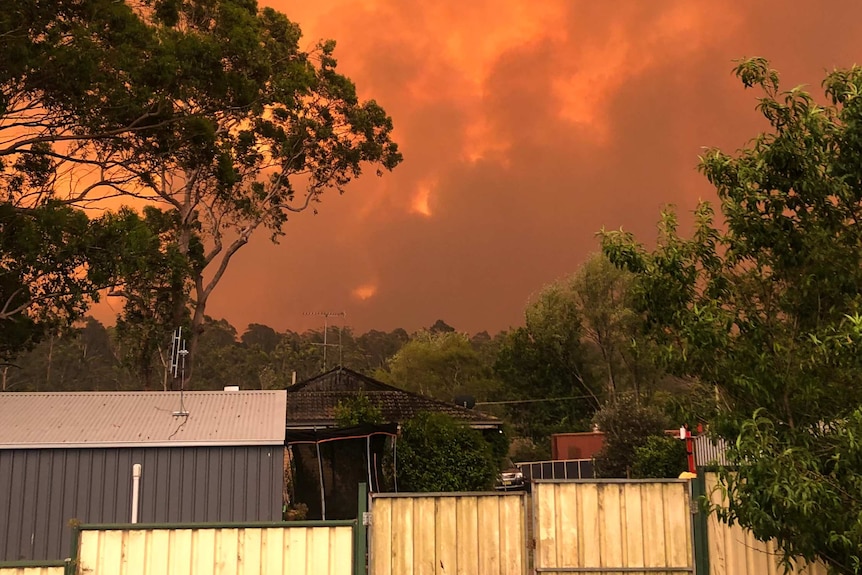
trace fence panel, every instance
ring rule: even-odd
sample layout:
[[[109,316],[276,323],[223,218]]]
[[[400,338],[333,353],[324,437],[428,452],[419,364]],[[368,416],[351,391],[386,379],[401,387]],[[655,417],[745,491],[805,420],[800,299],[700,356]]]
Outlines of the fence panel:
[[[710,575],[784,575],[783,567],[779,565],[779,553],[774,542],[764,542],[756,540],[750,531],[745,530],[738,525],[729,526],[719,521],[715,514],[710,514],[707,523],[710,570]],[[717,487],[717,475],[713,473],[705,473],[706,492],[713,504],[721,504],[724,500],[723,493]],[[822,563],[807,565],[799,565],[792,573],[798,575],[827,575],[827,569]]]
[[[0,564],[0,575],[64,575],[66,567],[57,565],[46,566],[44,565],[31,565],[25,566],[21,565],[17,566],[12,563],[5,565]]]
[[[687,482],[681,481],[610,481],[538,482],[533,485],[535,549],[534,561],[536,573],[588,573],[598,575],[630,573],[678,575],[693,572],[690,500]]]
[[[526,568],[525,511],[525,493],[454,493],[450,494],[376,494],[372,496],[370,538],[370,566],[372,575],[452,575],[456,574],[509,575],[523,575]]]
[[[77,574],[82,575],[238,575],[247,574],[272,575],[285,573],[315,575],[351,575],[353,571],[353,522],[328,522],[332,525],[298,526],[273,526],[169,527],[117,527],[81,526]]]

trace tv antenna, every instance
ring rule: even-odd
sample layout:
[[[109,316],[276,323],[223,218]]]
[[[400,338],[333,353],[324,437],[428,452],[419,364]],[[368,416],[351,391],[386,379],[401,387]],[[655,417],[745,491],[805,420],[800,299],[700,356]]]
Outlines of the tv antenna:
[[[184,383],[185,363],[186,357],[189,353],[186,347],[186,341],[182,337],[182,327],[178,327],[172,336],[171,357],[170,369],[174,379],[180,378],[180,409],[171,413],[175,417],[188,417],[189,413],[184,406]]]
[[[343,364],[343,353],[342,340],[343,324],[339,329],[339,340],[338,344],[329,344],[327,339],[328,333],[328,319],[331,317],[341,317],[342,321],[346,316],[346,312],[305,312],[304,315],[309,316],[319,316],[324,318],[323,343],[311,343],[323,347],[323,371],[327,371],[327,351],[328,347],[338,347],[339,353],[339,366]]]

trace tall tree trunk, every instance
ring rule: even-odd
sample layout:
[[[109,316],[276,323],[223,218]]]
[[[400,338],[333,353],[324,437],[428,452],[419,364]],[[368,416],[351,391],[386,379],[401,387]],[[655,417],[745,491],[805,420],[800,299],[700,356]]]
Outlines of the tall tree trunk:
[[[195,279],[196,285],[195,290],[197,298],[194,303],[194,310],[192,316],[188,344],[188,354],[186,358],[185,374],[186,373],[185,381],[191,390],[191,383],[194,370],[194,364],[199,344],[199,338],[204,329],[205,311],[209,295],[204,288],[202,278],[200,275]]]

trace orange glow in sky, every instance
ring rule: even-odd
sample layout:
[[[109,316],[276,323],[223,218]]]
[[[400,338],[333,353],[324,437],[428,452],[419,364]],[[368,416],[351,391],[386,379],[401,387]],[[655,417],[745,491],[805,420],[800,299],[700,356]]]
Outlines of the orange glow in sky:
[[[375,295],[377,291],[377,287],[374,285],[365,284],[367,285],[362,285],[355,288],[352,293],[355,298],[363,301],[371,298]]]
[[[755,111],[757,92],[744,90],[731,73],[734,59],[749,56],[769,57],[787,89],[805,83],[816,91],[825,71],[862,60],[862,37],[858,33],[862,2],[838,0],[820,8],[801,0],[719,0],[697,3],[686,0],[597,2],[593,0],[490,0],[421,2],[398,0],[261,0],[301,24],[306,48],[322,39],[335,38],[339,69],[356,83],[361,98],[377,100],[392,117],[405,162],[381,179],[369,169],[341,195],[325,193],[317,217],[307,212],[291,219],[281,244],[272,246],[262,233],[240,251],[210,301],[209,315],[228,318],[241,332],[249,322],[265,323],[279,330],[315,327],[302,313],[310,309],[344,309],[355,332],[402,327],[411,331],[443,319],[460,331],[495,331],[520,323],[527,297],[553,279],[572,272],[598,247],[595,234],[600,228],[625,228],[651,241],[661,207],[673,203],[684,213],[715,194],[695,168],[704,146],[716,146],[733,153],[765,127]]]

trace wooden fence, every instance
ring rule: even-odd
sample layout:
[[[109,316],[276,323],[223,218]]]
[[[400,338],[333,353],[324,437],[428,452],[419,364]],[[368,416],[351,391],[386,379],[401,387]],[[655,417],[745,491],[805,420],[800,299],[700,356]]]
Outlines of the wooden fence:
[[[82,526],[79,535],[77,570],[78,575],[245,575],[274,575],[283,573],[317,575],[353,575],[353,521],[329,522],[323,526],[319,522],[273,525],[230,525],[122,526]]]
[[[465,493],[415,494],[375,494],[372,498],[370,536],[370,571],[372,575],[442,575],[447,574],[524,575],[526,567],[525,493]]]
[[[536,573],[591,573],[604,575],[618,573],[676,574],[693,572],[690,499],[687,482],[674,480],[658,481],[599,480],[586,482],[539,481],[533,487],[536,550],[534,558]]]
[[[709,567],[709,575],[784,575],[784,569],[779,563],[779,552],[774,542],[767,543],[756,540],[750,532],[737,525],[731,527],[719,521],[712,513],[707,520],[707,528]],[[706,473],[705,480],[706,492],[713,504],[721,504],[724,500],[722,491],[717,488],[717,475],[713,473]],[[824,565],[823,564],[799,565],[792,573],[798,575],[826,575],[827,571]]]

